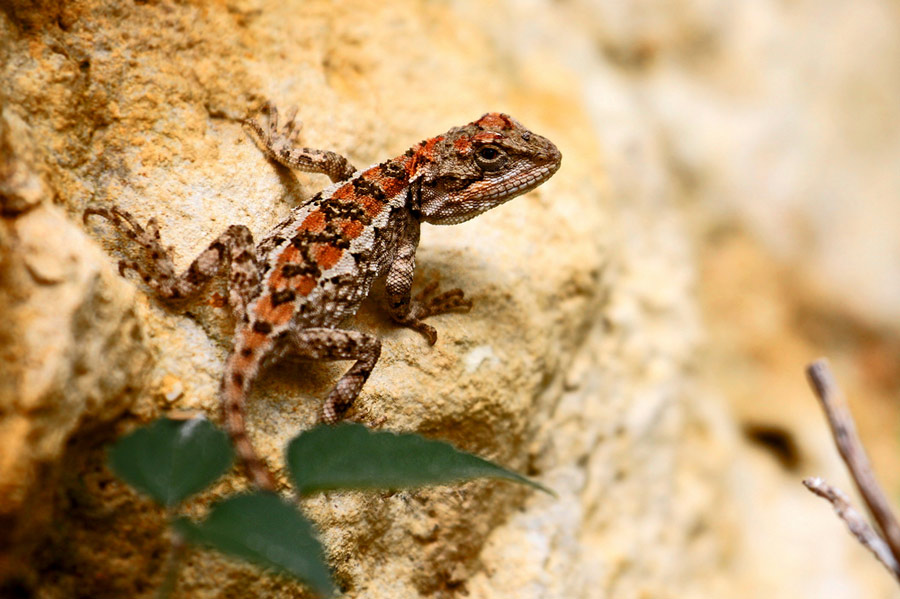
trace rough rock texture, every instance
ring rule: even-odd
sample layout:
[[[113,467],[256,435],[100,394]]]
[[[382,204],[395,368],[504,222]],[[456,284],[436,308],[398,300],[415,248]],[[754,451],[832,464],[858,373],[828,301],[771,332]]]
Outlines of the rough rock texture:
[[[134,292],[104,266],[102,252],[84,242],[84,233],[57,208],[46,204],[3,224],[0,245],[3,256],[0,272],[4,293],[0,297],[0,311],[5,315],[2,336],[3,358],[0,373],[0,440],[0,520],[6,524],[0,534],[0,542],[13,550],[0,561],[0,575],[5,577],[20,570],[38,544],[54,514],[50,506],[72,457],[67,455],[70,443],[94,429],[96,439],[110,438],[97,430],[121,414],[133,401],[149,356],[143,342],[143,329],[133,309]]]
[[[838,471],[819,416],[802,383],[801,363],[825,346],[849,358],[862,348],[875,382],[859,391],[896,392],[897,336],[876,327],[896,316],[895,289],[882,284],[900,256],[883,234],[866,246],[887,260],[869,272],[843,266],[841,249],[810,251],[852,214],[842,201],[896,197],[896,171],[872,182],[898,156],[896,131],[851,116],[840,100],[895,98],[896,78],[882,84],[880,71],[860,71],[822,36],[803,46],[795,30],[854,34],[869,41],[865,56],[886,56],[897,73],[896,8],[874,0],[846,19],[836,2],[781,5],[766,1],[734,11],[726,1],[416,3],[238,1],[192,5],[170,2],[12,2],[0,4],[0,352],[0,522],[0,593],[45,598],[151,596],[168,547],[162,513],[118,483],[103,466],[103,445],[128,427],[170,410],[202,410],[217,418],[216,389],[231,330],[218,286],[194,303],[165,307],[115,272],[115,257],[127,248],[103,222],[80,223],[85,206],[117,204],[144,220],[155,216],[182,266],[231,223],[245,223],[258,236],[327,182],[322,176],[294,176],[267,163],[237,123],[265,99],[299,107],[305,144],[345,153],[360,167],[401,152],[414,142],[493,110],[505,110],[560,145],[563,169],[539,190],[464,225],[423,230],[418,277],[465,288],[477,303],[471,313],[438,317],[439,344],[429,349],[417,334],[392,327],[373,296],[353,325],[384,338],[382,358],[358,403],[354,417],[394,430],[418,430],[540,478],[559,493],[557,500],[498,482],[388,494],[328,494],[303,504],[319,526],[346,597],[622,598],[627,597],[891,597],[891,582],[798,481],[804,475]],[[316,407],[346,365],[284,365],[263,375],[252,396],[248,420],[257,447],[276,465],[287,440],[313,422]],[[305,596],[301,587],[207,552],[190,552],[175,597]],[[196,515],[212,497],[244,485],[236,474],[190,507]],[[822,45],[842,60],[835,76],[815,68]],[[850,130],[869,156],[827,144]],[[858,225],[891,232],[898,221],[884,214]],[[807,253],[813,255],[811,274],[797,275]],[[878,114],[894,116],[897,104],[884,100]],[[831,86],[820,105],[813,83]],[[862,291],[841,309],[847,286]],[[823,126],[822,112],[841,126]]]

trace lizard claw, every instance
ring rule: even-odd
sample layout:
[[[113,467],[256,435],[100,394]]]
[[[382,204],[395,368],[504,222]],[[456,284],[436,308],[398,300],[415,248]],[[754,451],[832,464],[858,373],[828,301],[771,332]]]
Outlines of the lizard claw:
[[[426,318],[455,311],[469,311],[472,307],[472,301],[464,297],[464,292],[457,288],[435,295],[438,288],[438,282],[431,282],[411,299],[409,315],[399,320],[399,324],[412,329],[423,335],[430,345],[435,345],[437,338],[437,330],[423,321]]]
[[[273,146],[279,141],[292,143],[297,143],[299,139],[299,134],[302,128],[302,123],[295,121],[298,110],[295,105],[290,108],[287,115],[287,122],[279,128],[279,120],[278,109],[271,101],[267,101],[255,116],[246,118],[242,122],[243,126],[247,129],[261,142],[263,147]]]
[[[278,111],[276,106],[271,101],[267,101],[261,111],[267,120],[269,136],[273,137],[277,134],[278,126]]]
[[[424,336],[429,345],[434,345],[437,340],[437,332],[435,328],[416,317],[411,314],[408,318],[396,321],[398,325],[414,330]]]
[[[432,282],[413,298],[414,311],[417,319],[421,319],[454,311],[469,311],[472,307],[472,302],[464,296],[463,290],[455,288],[437,295],[433,295],[439,286],[436,282]]]
[[[302,128],[302,122],[296,122],[296,117],[298,110],[297,106],[292,106],[288,112],[288,116],[287,123],[283,126],[283,131],[281,135],[291,142],[295,144],[299,142],[299,135]]]
[[[259,145],[266,146],[270,140],[274,137],[277,132],[277,127],[278,117],[277,110],[273,104],[267,101],[259,110],[255,115],[244,118],[241,122],[242,126],[252,139]]]
[[[434,345],[437,340],[437,332],[435,328],[421,321],[416,321],[406,326],[408,326],[424,336],[430,345]]]
[[[140,276],[142,280],[156,290],[160,287],[159,279],[171,279],[174,268],[171,259],[171,248],[166,248],[162,245],[160,232],[156,219],[150,218],[144,228],[129,212],[114,206],[110,208],[87,208],[83,214],[83,221],[86,223],[89,216],[96,215],[108,220],[116,229],[130,239],[136,241],[141,248],[145,258],[141,261],[129,260],[119,260],[118,265],[118,273],[124,277],[127,270],[132,270]]]

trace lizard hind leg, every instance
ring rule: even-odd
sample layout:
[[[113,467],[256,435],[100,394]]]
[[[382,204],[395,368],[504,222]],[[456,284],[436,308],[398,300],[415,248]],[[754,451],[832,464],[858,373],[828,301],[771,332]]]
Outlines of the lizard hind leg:
[[[85,224],[90,216],[99,216],[107,220],[118,230],[127,237],[135,242],[144,250],[147,259],[153,262],[152,270],[142,268],[138,261],[128,260],[120,260],[118,264],[120,275],[124,275],[126,270],[130,269],[135,271],[147,283],[159,293],[167,297],[172,297],[174,291],[163,282],[174,278],[174,266],[170,258],[170,250],[162,245],[158,227],[154,218],[148,221],[146,228],[142,227],[130,213],[116,207],[108,208],[89,208],[84,211],[82,219]]]
[[[130,213],[116,207],[111,208],[88,208],[82,217],[85,222],[89,216],[95,215],[106,219],[118,230],[141,248],[142,255],[140,260],[120,260],[119,265],[120,275],[128,269],[134,270],[155,293],[164,299],[175,300],[184,299],[194,295],[227,264],[229,268],[229,303],[237,319],[242,319],[247,305],[258,292],[260,276],[254,241],[248,228],[242,225],[232,225],[199,254],[184,272],[177,275],[170,248],[163,246],[158,226],[153,218],[143,228]]]
[[[280,349],[297,358],[313,360],[356,360],[353,366],[343,375],[327,398],[320,413],[319,421],[329,424],[338,422],[356,398],[380,356],[381,344],[377,337],[354,331],[325,328],[308,328],[288,332],[284,337],[287,345]],[[228,359],[220,390],[220,399],[226,427],[239,458],[252,482],[259,488],[272,491],[276,488],[275,478],[252,444],[246,425],[245,412],[246,399],[260,366],[275,344],[273,337],[260,337],[252,332],[254,327],[248,324],[236,336],[234,348]]]

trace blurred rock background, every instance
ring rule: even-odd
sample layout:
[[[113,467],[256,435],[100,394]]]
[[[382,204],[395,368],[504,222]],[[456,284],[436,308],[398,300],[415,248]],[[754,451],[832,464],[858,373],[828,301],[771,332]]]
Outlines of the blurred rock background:
[[[563,169],[539,191],[463,226],[422,232],[421,274],[465,286],[478,301],[473,314],[439,320],[440,345],[425,353],[419,340],[389,327],[374,302],[363,309],[359,326],[385,336],[383,357],[361,400],[363,412],[388,418],[384,426],[436,435],[540,477],[561,494],[555,501],[490,483],[386,497],[348,496],[305,506],[318,521],[339,576],[351,597],[732,597],[813,598],[900,597],[889,575],[851,538],[827,505],[801,488],[802,477],[819,474],[850,490],[802,368],[817,355],[831,356],[881,481],[892,498],[900,491],[897,433],[900,372],[900,6],[889,0],[727,2],[723,0],[533,0],[430,2],[270,2],[256,0],[209,3],[0,0],[0,523],[0,597],[151,596],[166,548],[162,515],[115,481],[103,466],[103,446],[121,432],[170,409],[202,409],[216,415],[215,389],[230,332],[216,295],[183,311],[163,307],[114,273],[118,244],[108,228],[80,224],[87,204],[120,205],[144,219],[156,215],[182,266],[231,222],[244,222],[258,235],[325,184],[322,178],[288,175],[267,165],[241,132],[237,121],[266,99],[300,106],[306,144],[338,149],[361,166],[403,151],[410,143],[493,110],[505,110],[558,143],[564,155]],[[311,423],[316,404],[342,369],[337,365],[274,372],[261,382],[250,416],[258,444],[277,464],[283,442]],[[198,551],[183,574],[178,597],[302,596],[302,588]],[[234,475],[213,496],[242,485]]]

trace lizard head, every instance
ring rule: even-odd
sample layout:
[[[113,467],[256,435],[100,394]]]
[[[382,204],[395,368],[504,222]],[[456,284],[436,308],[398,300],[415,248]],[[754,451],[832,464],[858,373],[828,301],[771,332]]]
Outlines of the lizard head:
[[[470,219],[517,196],[530,191],[545,181],[559,169],[562,155],[551,141],[526,129],[514,119],[504,114],[488,113],[468,125],[452,129],[442,136],[427,140],[412,149],[413,155],[414,204],[424,221],[434,224],[456,224]]]

